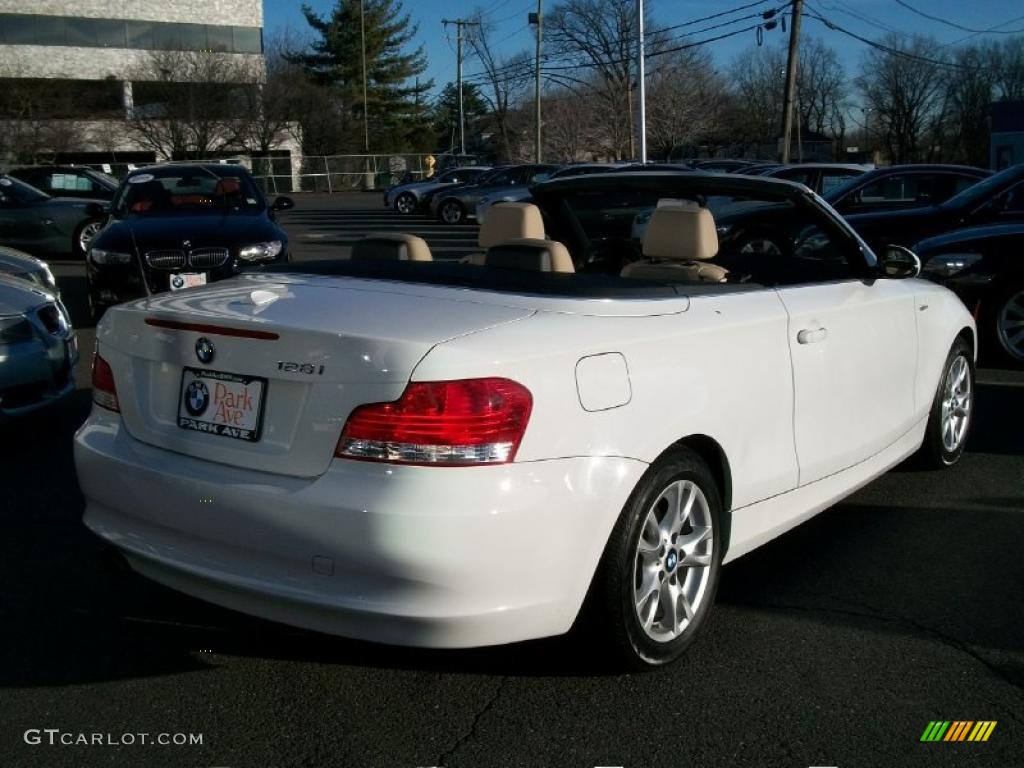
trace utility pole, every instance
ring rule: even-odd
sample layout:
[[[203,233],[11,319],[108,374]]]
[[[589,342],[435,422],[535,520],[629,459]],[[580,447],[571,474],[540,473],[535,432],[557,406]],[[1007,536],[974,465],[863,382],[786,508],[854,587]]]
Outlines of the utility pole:
[[[803,5],[803,0],[793,0],[792,5],[791,30],[787,62],[782,133],[782,139],[783,143],[781,157],[782,163],[788,163],[790,159],[791,139],[793,123],[793,108],[797,77],[799,36]]]
[[[637,44],[638,97],[638,124],[639,146],[639,159],[642,164],[647,162],[645,82],[645,72],[644,9],[643,0],[636,0],[637,14],[637,27],[638,31]]]
[[[466,156],[464,122],[462,68],[463,60],[462,50],[463,34],[462,30],[464,26],[479,26],[479,22],[476,22],[465,19],[442,19],[442,23],[446,28],[449,23],[457,26],[457,72],[459,116],[460,154]]]
[[[542,163],[541,90],[541,54],[542,32],[542,0],[537,0],[537,10],[535,14],[531,13],[528,17],[528,23],[536,25],[535,91],[535,163]]]

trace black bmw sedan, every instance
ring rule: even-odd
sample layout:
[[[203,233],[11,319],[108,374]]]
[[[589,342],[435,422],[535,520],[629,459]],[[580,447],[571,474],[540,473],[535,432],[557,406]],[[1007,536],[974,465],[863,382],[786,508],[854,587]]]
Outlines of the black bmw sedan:
[[[291,198],[279,197],[269,205],[245,168],[233,164],[170,164],[137,169],[126,178],[112,202],[105,227],[93,241],[86,260],[90,306],[95,320],[111,305],[155,293],[181,290],[232,276],[252,266],[288,261],[288,240],[274,213],[294,207]]]

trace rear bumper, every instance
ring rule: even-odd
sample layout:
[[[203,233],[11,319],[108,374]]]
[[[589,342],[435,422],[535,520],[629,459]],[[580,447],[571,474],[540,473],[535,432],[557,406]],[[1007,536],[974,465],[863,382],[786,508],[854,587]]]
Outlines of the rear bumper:
[[[575,458],[476,468],[429,468],[335,460],[324,475],[311,479],[293,478],[217,465],[140,443],[127,434],[117,416],[97,409],[76,436],[75,455],[79,479],[87,501],[85,525],[119,548],[136,570],[175,589],[224,606],[293,625],[367,640],[426,647],[463,647],[498,644],[564,633],[573,623],[615,519],[647,464],[619,458]]]

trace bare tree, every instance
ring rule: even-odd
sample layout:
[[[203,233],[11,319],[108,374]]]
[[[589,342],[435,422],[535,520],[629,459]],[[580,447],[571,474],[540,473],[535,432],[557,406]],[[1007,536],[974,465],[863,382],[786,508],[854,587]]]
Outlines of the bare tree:
[[[735,58],[729,71],[737,104],[731,115],[738,135],[745,142],[772,145],[780,134],[787,58],[785,45],[749,48]],[[848,103],[845,73],[834,51],[820,40],[808,38],[802,42],[797,77],[797,114],[801,128],[841,140],[845,134]]]
[[[494,27],[479,10],[473,15],[477,25],[466,28],[466,39],[472,56],[483,69],[478,83],[480,94],[488,104],[497,139],[499,160],[509,160],[515,155],[513,136],[509,123],[510,109],[524,93],[533,71],[532,59],[525,51],[509,56],[501,56],[495,52],[494,37]]]
[[[599,148],[603,142],[597,127],[599,122],[596,107],[593,99],[567,88],[548,89],[543,100],[542,111],[544,118],[544,156],[552,160],[574,161],[598,159],[601,155]]]
[[[727,87],[724,79],[714,69],[710,53],[700,48],[689,48],[666,55],[659,59],[648,75],[647,90],[647,131],[652,153],[668,161],[679,145],[695,143],[720,121],[725,105]]]
[[[7,79],[0,93],[0,160],[31,163],[43,161],[52,161],[55,155],[75,149],[86,139],[81,121],[74,119],[86,104],[87,97],[70,82],[52,82],[27,79],[24,67],[17,65],[4,73]],[[94,84],[102,91],[106,84]]]
[[[882,41],[891,51],[872,48],[865,53],[857,83],[865,106],[872,110],[872,129],[885,146],[892,161],[896,163],[915,162],[932,159],[935,155],[935,131],[942,124],[946,93],[945,84],[949,69],[931,61],[939,45],[933,38],[917,36],[908,39],[892,33]]]
[[[608,145],[607,150],[616,158],[635,157],[633,93],[636,75],[635,64],[636,16],[633,3],[625,3],[620,0],[564,0],[545,16],[545,46],[550,62],[546,68],[550,78],[578,88],[596,98],[600,108],[598,114]],[[648,36],[646,43],[648,55],[657,54],[666,47],[664,35],[655,33]]]
[[[1024,36],[1015,36],[1004,40],[990,51],[991,59],[990,64],[993,68],[996,76],[995,81],[997,99],[1009,101],[1024,101]]]
[[[268,41],[264,48],[265,76],[262,81],[241,90],[239,96],[244,99],[242,119],[236,123],[237,130],[234,141],[254,154],[265,155],[282,144],[285,139],[301,130],[297,124],[298,112],[295,101],[296,94],[303,86],[306,76],[301,67],[286,58],[290,52],[289,41],[281,36]]]
[[[263,65],[244,62],[225,54],[161,50],[151,52],[146,61],[131,74],[136,107],[128,128],[139,142],[166,158],[195,158],[237,147],[240,123],[245,118],[247,105],[256,102],[250,94],[264,79]]]

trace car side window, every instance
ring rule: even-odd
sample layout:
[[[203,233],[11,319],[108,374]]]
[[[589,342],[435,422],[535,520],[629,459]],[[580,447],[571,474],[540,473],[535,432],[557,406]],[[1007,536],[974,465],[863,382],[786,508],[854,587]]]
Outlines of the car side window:
[[[909,204],[913,202],[916,196],[917,186],[917,180],[914,175],[902,174],[894,174],[867,185],[861,189],[857,196],[856,203],[872,205],[887,204],[892,205]]]
[[[825,194],[833,189],[838,187],[860,174],[853,172],[843,173],[845,172],[831,172],[827,171],[822,174],[821,194]]]

